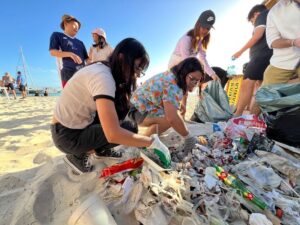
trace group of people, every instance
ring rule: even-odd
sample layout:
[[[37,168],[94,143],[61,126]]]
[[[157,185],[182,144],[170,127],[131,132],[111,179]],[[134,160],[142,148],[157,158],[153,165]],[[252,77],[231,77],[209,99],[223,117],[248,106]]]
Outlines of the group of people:
[[[26,98],[27,94],[26,93],[26,80],[24,75],[19,71],[17,73],[17,77],[15,80],[7,71],[2,78],[2,84],[6,89],[7,87],[8,92],[13,94],[14,99],[17,99],[15,88],[15,83],[21,93],[22,97],[20,98],[22,99]]]
[[[250,106],[250,113],[258,115],[260,112],[258,105],[253,101],[251,102],[253,95],[259,86],[264,85],[276,84],[294,82],[299,82],[300,76],[300,23],[295,21],[300,21],[300,0],[280,0],[269,12],[265,6],[266,5],[257,5],[252,8],[248,15],[248,20],[253,24],[254,28],[252,36],[246,44],[237,52],[233,56],[233,58],[239,58],[246,50],[250,48],[250,61],[247,65],[244,71],[244,79],[241,86],[241,90],[235,114],[236,117],[242,115],[246,106]]]
[[[51,127],[52,138],[57,148],[66,153],[65,162],[78,174],[89,172],[94,168],[89,157],[92,155],[97,158],[108,157],[121,157],[120,153],[111,149],[119,144],[130,146],[145,147],[150,151],[159,152],[165,159],[170,161],[170,152],[157,136],[171,127],[183,137],[184,141],[183,156],[189,153],[197,142],[197,138],[191,135],[184,122],[184,114],[186,110],[186,98],[188,93],[208,80],[223,80],[209,65],[206,59],[206,52],[210,38],[210,30],[216,21],[215,14],[210,10],[205,10],[199,17],[194,27],[180,38],[170,59],[169,69],[149,79],[137,88],[136,81],[145,71],[149,64],[149,57],[143,45],[137,40],[133,38],[126,38],[117,45],[114,50],[107,48],[104,52],[109,53],[107,57],[103,57],[99,60],[95,59],[99,54],[91,48],[89,56],[82,42],[74,38],[80,27],[80,23],[75,17],[66,15],[62,19],[61,27],[65,33],[52,33],[50,44],[50,51],[51,55],[62,58],[63,64],[61,72],[62,82],[64,89],[55,107]],[[251,60],[244,80],[264,80],[256,71],[263,73],[263,67],[268,66],[268,58],[272,51],[267,49],[265,41],[254,47],[258,40],[264,38],[265,21],[266,17],[261,8],[257,7],[249,13],[248,19],[255,25],[253,37],[239,52],[233,55],[238,58],[247,48],[251,48],[250,55]],[[267,43],[273,48],[292,48],[299,60],[299,29],[289,36],[285,34],[281,37],[285,43],[276,44],[277,38],[283,34],[279,31]],[[92,47],[99,51],[108,45],[106,41],[106,36],[102,29],[97,29],[92,33],[96,44]],[[291,0],[287,6],[291,11],[299,9],[299,0]],[[147,128],[143,134],[138,132],[138,126],[143,126]],[[281,0],[274,8],[278,11],[285,0]],[[297,15],[291,13],[286,17],[298,18],[300,14],[297,10]],[[278,67],[291,73],[296,69]],[[271,62],[273,68],[272,59],[278,57],[274,49]],[[258,53],[262,49],[266,50],[265,56]],[[280,12],[275,18],[279,21]],[[270,12],[269,17],[274,14]],[[85,63],[90,64],[84,67]],[[286,22],[286,27],[290,24]],[[256,66],[260,68],[252,69]]]

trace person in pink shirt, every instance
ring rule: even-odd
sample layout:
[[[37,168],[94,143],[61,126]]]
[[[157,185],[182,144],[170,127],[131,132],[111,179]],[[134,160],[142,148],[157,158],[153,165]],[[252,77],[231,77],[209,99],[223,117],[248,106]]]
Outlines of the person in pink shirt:
[[[171,68],[179,63],[185,59],[189,57],[195,57],[199,59],[204,68],[205,73],[213,80],[220,80],[218,76],[215,72],[210,66],[206,58],[206,52],[210,39],[210,31],[213,26],[215,22],[215,13],[211,10],[207,10],[202,12],[194,26],[194,28],[190,30],[180,38],[175,48],[175,49],[170,58],[168,68]],[[186,108],[186,104],[187,96],[185,96],[182,101],[181,107],[180,109],[183,116],[185,115]]]

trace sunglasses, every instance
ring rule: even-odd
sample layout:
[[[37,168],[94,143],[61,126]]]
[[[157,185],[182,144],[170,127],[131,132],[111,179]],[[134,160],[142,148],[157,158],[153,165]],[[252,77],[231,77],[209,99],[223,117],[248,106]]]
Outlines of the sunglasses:
[[[190,80],[193,85],[196,85],[202,82],[204,78],[205,77],[201,76],[201,79],[197,79],[191,75],[189,74],[188,76]]]

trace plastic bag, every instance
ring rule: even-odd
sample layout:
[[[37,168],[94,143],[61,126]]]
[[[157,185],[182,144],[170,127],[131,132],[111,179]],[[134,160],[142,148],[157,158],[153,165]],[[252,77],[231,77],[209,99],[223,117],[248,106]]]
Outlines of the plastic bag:
[[[252,225],[273,225],[271,221],[267,219],[267,217],[265,215],[257,213],[252,213],[250,216],[249,220],[249,224]]]
[[[283,109],[275,112],[265,113],[264,112],[264,116],[267,126],[267,131],[266,129],[267,136],[268,138],[276,140],[295,147],[300,147],[300,105],[299,107],[295,107],[287,109]]]
[[[200,121],[205,122],[211,122],[226,121],[232,117],[232,112],[230,108],[228,98],[225,91],[224,90],[221,85],[218,81],[209,81],[208,85],[204,91],[202,93],[203,97],[197,104],[195,110],[195,116],[197,116]]]
[[[300,83],[297,83],[293,84],[280,84],[270,85],[264,86],[259,89],[256,94],[256,101],[259,105],[262,111],[265,112],[271,112],[279,110],[284,108],[291,107],[300,106]]]

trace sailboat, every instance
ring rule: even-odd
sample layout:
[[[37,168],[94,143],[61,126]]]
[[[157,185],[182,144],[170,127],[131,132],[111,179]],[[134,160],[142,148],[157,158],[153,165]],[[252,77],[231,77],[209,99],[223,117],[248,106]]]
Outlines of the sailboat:
[[[34,82],[31,75],[30,68],[29,68],[24,55],[22,47],[20,47],[20,57],[17,68],[16,69],[17,71],[21,71],[21,72],[25,77],[27,84],[27,88],[26,88],[28,96],[29,95],[33,95],[38,96],[43,94],[44,93],[44,89],[38,88],[37,87]],[[45,88],[49,94],[58,93],[59,93],[59,91],[53,88],[49,87],[45,87]],[[20,92],[17,88],[17,93],[21,93]],[[21,64],[20,62],[21,60]],[[22,65],[19,65],[20,64]]]

